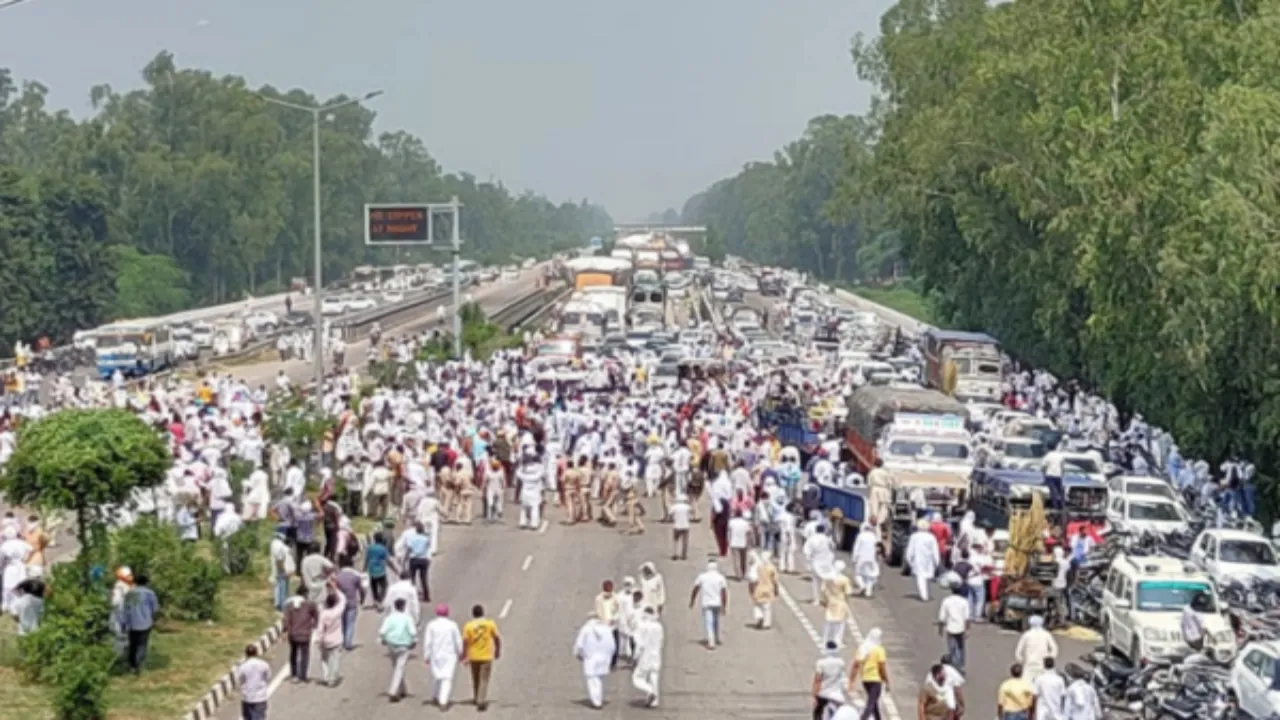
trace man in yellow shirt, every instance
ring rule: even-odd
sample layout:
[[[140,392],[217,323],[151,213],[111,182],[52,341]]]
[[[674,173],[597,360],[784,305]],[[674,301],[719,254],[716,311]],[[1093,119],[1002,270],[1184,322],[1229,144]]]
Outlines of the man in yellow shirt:
[[[1030,683],[1023,679],[1023,667],[1019,664],[1013,664],[1010,669],[1011,677],[1003,682],[998,689],[997,706],[999,720],[1029,720],[1033,715],[1035,700],[1035,693]]]
[[[488,706],[487,695],[488,687],[493,662],[499,659],[501,651],[501,638],[496,623],[491,619],[484,617],[484,608],[480,605],[475,605],[472,610],[473,619],[465,624],[462,632],[464,645],[462,662],[470,666],[473,689],[473,698],[478,711],[486,711]]]

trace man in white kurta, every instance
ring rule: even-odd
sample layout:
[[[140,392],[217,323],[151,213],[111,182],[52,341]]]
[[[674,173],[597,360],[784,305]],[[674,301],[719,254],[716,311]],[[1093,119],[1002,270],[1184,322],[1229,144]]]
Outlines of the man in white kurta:
[[[603,707],[603,679],[610,671],[610,666],[616,647],[612,629],[593,612],[578,634],[573,654],[582,662],[582,669],[587,685],[589,700],[592,706],[597,709]]]
[[[441,604],[436,606],[436,617],[426,625],[423,642],[423,652],[431,671],[434,683],[433,699],[440,708],[447,709],[450,703],[452,684],[457,664],[462,654],[464,647],[458,624],[449,617],[449,609],[447,605]]]
[[[905,558],[916,581],[918,591],[921,601],[929,602],[929,583],[935,576],[940,563],[940,552],[937,541],[930,531],[927,521],[921,520],[917,524],[917,529],[911,536],[906,549]]]
[[[543,498],[545,474],[543,465],[535,456],[525,455],[516,473],[519,482],[520,520],[519,527],[529,529],[538,529],[541,524],[541,509]]]
[[[640,619],[633,633],[632,638],[636,646],[636,663],[632,678],[633,686],[647,695],[648,707],[657,707],[659,703],[660,674],[662,661],[662,652],[664,641],[664,629],[658,620],[655,610],[652,606],[646,606]]]
[[[874,585],[880,573],[878,557],[878,545],[880,537],[874,520],[868,520],[862,527],[855,541],[851,557],[854,574],[860,589],[867,597],[872,597]]]
[[[1015,650],[1015,660],[1023,665],[1024,671],[1023,678],[1034,684],[1039,676],[1045,669],[1045,659],[1058,656],[1058,647],[1052,634],[1044,628],[1044,621],[1042,616],[1032,616],[1029,620],[1029,629],[1022,634]]]

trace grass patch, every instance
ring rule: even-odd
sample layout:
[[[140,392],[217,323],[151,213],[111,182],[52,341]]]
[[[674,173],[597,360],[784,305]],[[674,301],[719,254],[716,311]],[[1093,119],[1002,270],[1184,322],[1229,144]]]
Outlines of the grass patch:
[[[852,292],[871,301],[902,313],[931,325],[940,325],[938,318],[930,299],[908,286],[900,284],[895,286],[874,287],[862,286],[851,288]]]
[[[257,555],[257,566],[251,575],[224,577],[219,590],[219,619],[215,622],[160,621],[152,635],[146,666],[138,678],[124,672],[113,677],[107,690],[108,720],[149,720],[178,717],[188,712],[217,679],[241,659],[245,645],[257,640],[279,617],[272,605],[272,589],[266,578],[265,550]],[[0,715],[25,720],[54,720],[51,687],[26,682],[16,668],[16,623],[5,617],[0,624]]]

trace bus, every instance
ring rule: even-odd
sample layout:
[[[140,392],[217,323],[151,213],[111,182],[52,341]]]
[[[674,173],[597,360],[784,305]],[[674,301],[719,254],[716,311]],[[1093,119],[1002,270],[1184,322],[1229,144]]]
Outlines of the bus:
[[[117,370],[125,377],[138,377],[168,369],[173,366],[176,360],[175,340],[168,324],[155,320],[138,320],[114,323],[97,329],[94,334],[96,341],[96,360],[99,376],[105,380],[111,378]]]

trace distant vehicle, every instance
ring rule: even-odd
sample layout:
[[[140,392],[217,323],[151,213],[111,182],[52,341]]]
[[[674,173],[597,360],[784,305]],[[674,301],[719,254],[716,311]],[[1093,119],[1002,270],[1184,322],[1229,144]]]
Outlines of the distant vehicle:
[[[322,298],[321,311],[323,315],[328,316],[342,315],[348,311],[348,303],[341,296],[331,296]]]
[[[349,311],[354,311],[361,312],[371,310],[377,308],[377,302],[372,298],[368,296],[356,296],[346,300],[346,306]]]
[[[287,314],[281,318],[281,323],[283,327],[291,328],[295,328],[307,325],[313,324],[313,318],[308,312],[294,311]]]
[[[244,319],[244,324],[256,334],[261,334],[273,332],[280,325],[280,320],[276,313],[263,310],[257,310],[247,314]]]
[[[191,326],[191,340],[200,348],[207,349],[212,347],[215,329],[211,324],[204,322],[197,322]]]
[[[405,297],[403,292],[396,290],[388,291],[383,293],[383,301],[388,304],[396,304],[404,301]]]

